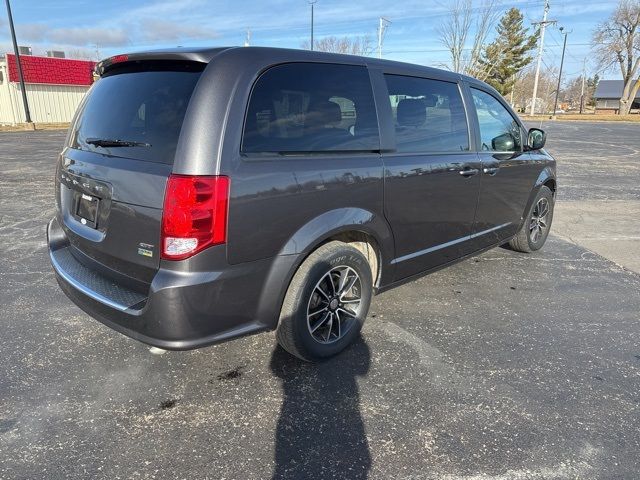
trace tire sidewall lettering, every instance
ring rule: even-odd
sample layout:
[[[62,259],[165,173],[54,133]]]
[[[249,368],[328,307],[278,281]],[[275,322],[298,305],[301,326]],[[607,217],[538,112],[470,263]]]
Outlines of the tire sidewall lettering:
[[[363,262],[361,258],[353,255],[341,255],[330,260],[329,263],[333,268],[336,264],[347,263],[355,264],[361,267]]]

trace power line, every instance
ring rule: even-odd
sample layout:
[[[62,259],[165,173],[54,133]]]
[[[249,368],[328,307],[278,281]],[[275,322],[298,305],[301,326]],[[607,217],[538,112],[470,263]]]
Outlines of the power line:
[[[388,54],[395,53],[431,53],[448,52],[449,50],[445,48],[439,48],[437,49],[398,49],[387,51]],[[551,51],[556,48],[560,48],[563,46],[558,44],[559,45],[545,45],[545,53],[550,53],[553,55],[558,56],[558,54]],[[567,42],[567,47],[576,46],[591,46],[591,43],[571,43]],[[463,50],[472,50],[472,47],[464,47]],[[581,59],[573,58],[577,61],[582,61]],[[549,52],[546,52],[548,48]],[[568,55],[572,56],[571,54]]]
[[[592,44],[590,43],[567,43],[567,46],[592,46]],[[556,48],[556,47],[560,48],[561,46],[562,45],[558,44],[554,46],[551,46],[551,48]]]

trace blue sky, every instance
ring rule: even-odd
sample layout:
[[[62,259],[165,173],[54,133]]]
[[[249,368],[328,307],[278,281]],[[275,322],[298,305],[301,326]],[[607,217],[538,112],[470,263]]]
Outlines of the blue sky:
[[[298,48],[309,38],[310,8],[306,0],[282,0],[268,1],[246,0],[130,0],[126,1],[12,0],[13,15],[20,44],[33,46],[35,55],[50,49],[84,52],[95,55],[96,45],[102,57],[122,52],[170,46],[243,45],[247,28],[251,29],[251,45]],[[440,67],[447,62],[449,56],[438,41],[436,29],[446,16],[447,6],[452,0],[431,1],[425,0],[384,1],[380,0],[318,0],[315,7],[315,38],[326,36],[370,36],[372,44],[376,43],[378,17],[383,16],[391,20],[384,42],[384,58]],[[580,0],[551,0],[549,19],[554,19],[569,32],[564,79],[581,74],[583,58],[587,58],[587,74],[594,74],[599,69],[590,60],[590,38],[594,27],[609,16],[615,7],[616,1]],[[544,0],[497,0],[501,11],[515,5],[523,11],[526,24],[542,19]],[[557,68],[560,63],[562,36],[556,27],[550,27],[545,41],[544,65]],[[0,51],[8,51],[11,46],[5,8],[0,4]],[[617,71],[604,73],[604,78],[617,78]]]

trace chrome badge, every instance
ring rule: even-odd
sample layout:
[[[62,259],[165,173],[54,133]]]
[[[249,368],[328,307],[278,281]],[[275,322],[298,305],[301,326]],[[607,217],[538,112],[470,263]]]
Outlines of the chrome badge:
[[[141,242],[138,246],[138,254],[147,257],[153,257],[153,250],[154,245]]]

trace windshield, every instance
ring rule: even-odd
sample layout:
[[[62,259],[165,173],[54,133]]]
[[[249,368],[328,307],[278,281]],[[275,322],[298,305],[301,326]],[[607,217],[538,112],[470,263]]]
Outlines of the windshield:
[[[94,151],[110,155],[146,161],[173,164],[177,144],[187,106],[204,65],[191,62],[147,62],[130,66],[124,66],[111,71],[97,81],[90,91],[81,113],[73,128],[70,146],[77,149]]]

